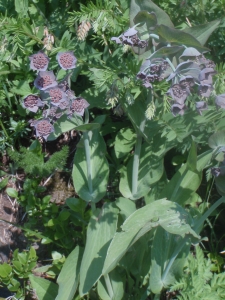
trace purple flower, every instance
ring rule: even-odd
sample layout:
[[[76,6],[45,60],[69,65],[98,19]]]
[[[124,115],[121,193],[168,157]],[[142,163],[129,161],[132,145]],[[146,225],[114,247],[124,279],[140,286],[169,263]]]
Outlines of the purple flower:
[[[196,108],[199,114],[202,115],[202,111],[205,110],[209,109],[208,108],[208,106],[206,102],[204,101],[200,101],[195,103],[196,104]]]
[[[27,96],[23,99],[22,106],[27,109],[35,113],[37,112],[39,106],[40,107],[44,106],[44,104],[41,100],[37,95],[35,95],[31,94]]]
[[[207,97],[207,99],[210,95],[213,88],[212,85],[208,84],[203,84],[205,85],[200,85],[198,89],[198,94],[202,97]]]
[[[52,119],[52,121],[55,121],[63,115],[63,111],[58,107],[56,106],[52,106],[52,107],[48,109],[43,111],[43,117],[46,118],[48,117]]]
[[[57,86],[57,82],[55,78],[53,71],[40,71],[38,74],[38,75],[34,82],[35,87],[40,90],[45,90],[49,88]]]
[[[221,94],[221,95],[216,96],[215,102],[217,107],[221,107],[221,108],[225,109],[225,94]]]
[[[36,122],[32,125],[35,127],[36,131],[36,135],[37,137],[41,136],[42,137],[46,140],[47,140],[47,138],[50,134],[51,133],[54,131],[54,127],[53,126],[50,122],[49,119],[44,119],[40,120]]]
[[[212,75],[214,75],[216,73],[213,68],[205,68],[202,70],[201,71],[199,75],[199,80],[202,85],[208,84],[212,84],[213,83],[212,79]]]
[[[52,105],[59,106],[60,102],[65,101],[63,100],[67,100],[67,95],[62,91],[64,90],[60,89],[57,85],[56,87],[50,88],[44,91],[44,94],[47,95],[47,96],[50,101]]]
[[[76,64],[77,60],[72,51],[69,51],[65,52],[59,52],[56,57],[61,68],[64,70],[74,69],[76,66]]]
[[[188,88],[188,89],[196,84],[195,83],[195,82],[193,77],[189,75],[187,76],[185,76],[180,79],[179,84],[184,88]]]
[[[70,107],[70,111],[69,116],[71,113],[75,113],[79,115],[83,116],[84,112],[84,109],[88,107],[90,105],[85,99],[81,97],[77,97],[76,99],[72,100],[71,106]]]
[[[35,70],[42,71],[46,71],[46,70],[48,66],[49,60],[48,56],[43,53],[41,51],[37,53],[30,56],[29,55],[30,63],[30,69]]]
[[[183,87],[179,84],[174,84],[167,92],[174,100],[177,104],[183,105],[187,97],[190,93],[189,89]]]
[[[174,116],[179,115],[183,115],[185,111],[186,107],[185,104],[173,104],[171,107],[171,111]]]
[[[138,32],[134,27],[130,28],[118,37],[112,37],[111,40],[116,42],[118,44],[122,44],[139,47],[139,48],[143,48],[147,46],[148,45],[148,41],[146,40],[140,40],[137,34]]]

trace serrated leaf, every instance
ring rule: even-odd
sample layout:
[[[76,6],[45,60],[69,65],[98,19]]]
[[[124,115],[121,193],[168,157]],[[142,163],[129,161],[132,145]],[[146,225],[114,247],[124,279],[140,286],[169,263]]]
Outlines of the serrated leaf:
[[[106,203],[101,210],[96,210],[94,214],[91,218],[88,226],[87,233],[87,239],[81,265],[80,274],[80,283],[79,290],[80,296],[87,294],[91,288],[97,281],[101,275],[102,270],[106,255],[109,244],[116,231],[118,214],[119,210],[115,207],[113,203]]]
[[[78,286],[80,269],[80,266],[83,253],[83,249],[81,247],[77,246],[69,255],[66,260],[60,273],[57,279],[57,282],[59,286],[59,289],[58,294],[55,300],[62,300],[66,299],[69,300],[73,299],[73,297],[75,293]]]
[[[58,292],[58,285],[50,281],[40,277],[37,277],[32,274],[30,275],[29,276],[30,282],[32,287],[35,291],[38,297],[38,300],[47,300],[45,299],[51,300],[55,300],[56,297]]]

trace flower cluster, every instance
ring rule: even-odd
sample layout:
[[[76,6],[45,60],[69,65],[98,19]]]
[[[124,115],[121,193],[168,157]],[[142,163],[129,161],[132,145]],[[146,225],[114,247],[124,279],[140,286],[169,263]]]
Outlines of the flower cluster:
[[[127,45],[140,48],[144,48],[148,45],[148,41],[144,40],[140,40],[137,34],[139,32],[133,27],[131,28],[130,28],[119,36],[117,37],[112,37],[111,40],[117,42],[115,43],[119,44]]]
[[[85,109],[90,105],[87,101],[81,97],[76,97],[74,93],[70,88],[69,84],[69,80],[72,73],[69,73],[62,81],[58,82],[57,81],[53,71],[47,71],[49,59],[43,52],[39,52],[29,57],[30,61],[30,69],[39,71],[33,85],[40,91],[40,96],[31,94],[26,96],[23,100],[22,105],[25,108],[35,113],[40,107],[44,110],[42,112],[43,118],[40,120],[31,120],[29,125],[35,128],[37,137],[42,137],[46,140],[51,133],[54,132],[54,122],[63,115],[67,115],[69,119],[75,114],[82,116]],[[70,70],[76,67],[76,58],[72,52],[62,52],[57,55],[58,65],[64,70]]]
[[[213,87],[213,81],[212,77],[215,73],[215,65],[212,61],[207,59],[198,51],[194,48],[190,47],[185,49],[183,53],[180,57],[181,60],[188,59],[185,61],[180,63],[175,67],[171,67],[172,63],[168,64],[168,60],[161,58],[146,59],[142,65],[137,75],[137,78],[142,80],[144,86],[148,88],[152,88],[152,82],[159,81],[165,78],[172,83],[166,94],[172,98],[171,112],[172,112],[174,116],[179,115],[183,115],[187,107],[186,100],[191,93],[196,90],[200,98],[195,104],[197,112],[201,115],[203,110],[207,110],[208,106],[205,98],[210,97]],[[216,104],[221,107],[225,104],[222,100],[223,95],[220,95],[220,97],[216,99]]]
[[[140,70],[137,75],[137,78],[142,80],[143,84],[146,88],[152,88],[152,83],[156,81],[160,81],[164,79],[166,75],[165,76],[165,71],[168,69],[169,65],[167,61],[161,58],[153,58],[152,60],[148,59],[145,60],[140,69]]]

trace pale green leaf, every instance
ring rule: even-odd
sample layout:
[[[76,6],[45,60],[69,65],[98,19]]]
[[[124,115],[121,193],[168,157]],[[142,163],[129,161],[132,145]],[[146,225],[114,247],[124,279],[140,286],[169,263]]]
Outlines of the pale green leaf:
[[[81,140],[78,145],[78,147],[75,156],[72,174],[74,183],[75,189],[78,195],[84,200],[88,202],[91,201],[96,203],[102,199],[106,193],[108,180],[109,170],[108,164],[105,155],[106,148],[104,140],[97,130],[96,130],[83,133],[88,135],[89,145],[87,150],[90,155],[90,166],[91,178],[88,178],[87,171],[88,163],[86,159],[85,153],[85,149],[83,143],[83,137]]]
[[[57,279],[57,282],[59,286],[59,289],[58,294],[55,300],[62,300],[66,299],[69,300],[73,299],[73,297],[75,293],[78,286],[79,279],[80,267],[83,251],[83,249],[78,246],[69,254],[69,255],[66,260],[60,273]]]
[[[183,31],[190,34],[196,38],[201,44],[202,45],[204,45],[207,41],[209,37],[212,33],[214,30],[218,28],[221,21],[219,20],[215,20],[208,23],[195,26],[185,28]]]
[[[34,288],[36,295],[37,293],[38,300],[55,300],[56,297],[58,292],[58,286],[54,283],[50,281],[40,277],[37,277],[32,274],[28,276],[32,287],[33,290]]]
[[[117,228],[118,209],[114,205],[113,203],[106,203],[102,208],[102,210],[96,210],[94,214],[91,218],[88,226],[87,233],[87,239],[86,243],[83,257],[80,270],[80,283],[79,290],[80,296],[87,294],[92,287],[97,281],[100,278],[108,247],[110,242],[114,235]]]
[[[122,226],[122,231],[116,233],[109,247],[103,269],[102,274],[107,274],[114,269],[117,264],[124,255],[133,244],[141,237],[153,228],[160,226],[170,233],[180,235],[183,237],[187,234],[190,234],[199,239],[199,236],[190,228],[193,222],[191,216],[180,206],[177,203],[169,201],[170,200],[161,199],[147,205],[139,209],[129,216],[126,220]]]

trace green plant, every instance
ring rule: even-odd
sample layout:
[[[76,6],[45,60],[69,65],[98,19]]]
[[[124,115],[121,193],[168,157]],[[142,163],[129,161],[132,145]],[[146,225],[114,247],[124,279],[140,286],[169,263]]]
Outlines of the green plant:
[[[184,269],[184,276],[178,281],[174,283],[170,289],[170,291],[177,291],[179,292],[175,299],[209,299],[223,299],[225,296],[225,273],[221,273],[217,274],[212,272],[211,269],[213,265],[210,259],[204,258],[204,254],[199,245],[195,249],[195,256],[193,253],[189,253],[187,260],[187,264]]]
[[[8,288],[9,291],[13,292],[16,299],[24,299],[27,294],[31,292],[31,291],[28,285],[28,278],[32,271],[35,267],[37,263],[37,258],[35,249],[32,246],[29,251],[24,251],[19,253],[18,249],[13,252],[13,257],[11,263],[4,263],[0,265],[0,285]]]

